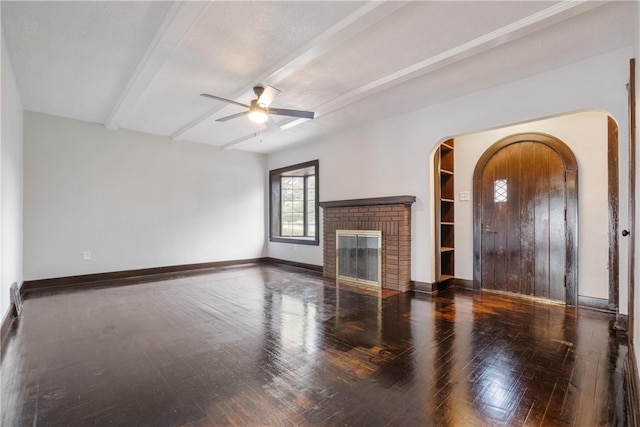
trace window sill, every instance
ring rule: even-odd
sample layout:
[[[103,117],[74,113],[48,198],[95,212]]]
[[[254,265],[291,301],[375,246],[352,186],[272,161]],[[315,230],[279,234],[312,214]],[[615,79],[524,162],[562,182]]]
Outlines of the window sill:
[[[292,237],[270,237],[270,242],[287,243],[295,244],[308,245],[319,246],[319,240],[314,238],[302,237],[298,238]]]

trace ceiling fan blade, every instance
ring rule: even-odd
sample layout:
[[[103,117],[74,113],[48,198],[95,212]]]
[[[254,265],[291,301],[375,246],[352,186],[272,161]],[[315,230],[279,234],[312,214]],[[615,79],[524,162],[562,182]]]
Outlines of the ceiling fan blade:
[[[246,112],[242,112],[234,114],[224,117],[220,118],[215,121],[219,122],[223,122],[236,118],[243,116],[249,113],[249,111],[244,111]]]
[[[209,94],[204,93],[199,95],[201,96],[225,102],[233,104],[247,108],[249,108],[249,105],[243,104],[235,101]]]
[[[265,87],[263,92],[258,99],[258,104],[264,105],[265,107],[269,107],[275,98],[280,92],[280,90],[275,88],[271,86],[266,86],[268,87]]]
[[[313,119],[315,114],[314,112],[297,110],[284,109],[280,108],[269,108],[268,110],[269,114],[281,115],[285,116],[296,117],[300,118]]]

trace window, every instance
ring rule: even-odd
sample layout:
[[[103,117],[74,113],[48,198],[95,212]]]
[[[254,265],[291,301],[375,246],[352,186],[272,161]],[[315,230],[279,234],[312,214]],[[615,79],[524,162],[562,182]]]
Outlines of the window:
[[[319,245],[318,222],[319,214],[318,201],[319,197],[318,178],[318,160],[308,162],[270,171],[270,241],[283,242],[302,244]]]

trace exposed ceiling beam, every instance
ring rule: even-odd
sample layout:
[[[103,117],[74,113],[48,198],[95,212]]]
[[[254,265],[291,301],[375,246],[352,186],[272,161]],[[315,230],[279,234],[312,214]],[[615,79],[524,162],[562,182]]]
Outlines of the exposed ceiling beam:
[[[105,122],[107,128],[119,128],[132,112],[140,99],[159,72],[173,54],[188,33],[190,29],[208,6],[209,2],[176,2],[172,4],[163,21],[150,44],[141,59]]]
[[[303,46],[256,77],[256,80],[247,84],[262,83],[266,85],[274,85],[291,74],[299,70],[307,64],[323,55],[327,51],[377,23],[407,4],[407,2],[390,2],[370,1],[360,8]],[[190,130],[212,117],[225,106],[221,105],[215,107],[178,130],[172,134],[172,138],[178,139]],[[237,99],[251,89],[244,87],[231,96],[231,99]]]
[[[509,42],[533,32],[565,20],[592,9],[602,6],[604,2],[594,2],[586,0],[575,0],[573,1],[561,2],[534,14],[472,40],[445,51],[361,86],[334,99],[313,108],[316,119],[389,88],[490,49]],[[224,148],[229,148],[256,136],[252,134],[240,138],[223,145]],[[301,119],[291,121],[280,126],[283,131],[308,121]]]
[[[254,133],[247,135],[222,145],[221,148],[225,149],[229,149],[236,145],[253,138],[262,135],[258,132],[254,132]],[[263,134],[268,133],[265,131],[261,133]]]

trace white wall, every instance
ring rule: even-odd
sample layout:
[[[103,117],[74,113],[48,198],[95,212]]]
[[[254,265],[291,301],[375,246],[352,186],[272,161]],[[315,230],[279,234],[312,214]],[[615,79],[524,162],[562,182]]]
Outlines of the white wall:
[[[473,171],[479,158],[492,144],[505,137],[516,133],[527,132],[542,132],[557,137],[570,147],[578,161],[578,253],[578,295],[608,299],[608,211],[607,148],[608,137],[607,126],[607,114],[602,112],[582,112],[574,114],[479,133],[460,136],[455,138],[455,239],[456,277],[469,280],[473,280],[473,197],[468,201],[459,201],[459,191],[468,191],[473,196]]]
[[[0,319],[6,314],[10,303],[9,290],[12,283],[16,282],[20,286],[23,280],[23,121],[22,104],[5,41],[3,36],[1,51],[1,126],[0,153],[1,161],[0,186],[1,190],[0,221]]]
[[[268,168],[272,169],[316,158],[320,160],[320,201],[407,194],[416,196],[417,200],[412,209],[412,280],[431,282],[435,280],[433,261],[433,226],[431,156],[435,147],[447,137],[490,129],[583,109],[599,109],[609,112],[618,122],[620,129],[627,129],[627,97],[625,85],[628,78],[628,62],[633,53],[632,48],[624,48],[568,65],[551,71],[423,108],[411,113],[340,133],[302,146],[268,155]],[[293,245],[269,243],[269,256],[322,265],[322,246],[293,249]],[[627,133],[620,132],[621,158],[621,177],[626,177],[626,157]],[[621,217],[626,211],[626,178],[621,178]],[[627,285],[620,283],[621,308],[626,307]],[[628,225],[625,215],[621,220],[621,230]],[[595,172],[606,178],[606,171]],[[621,260],[627,254],[621,253]]]
[[[236,151],[226,151],[212,146],[126,130],[109,130],[100,125],[25,111],[24,150],[24,272],[26,280],[174,265],[264,257],[266,156]],[[91,260],[83,260],[84,251],[91,251]]]

